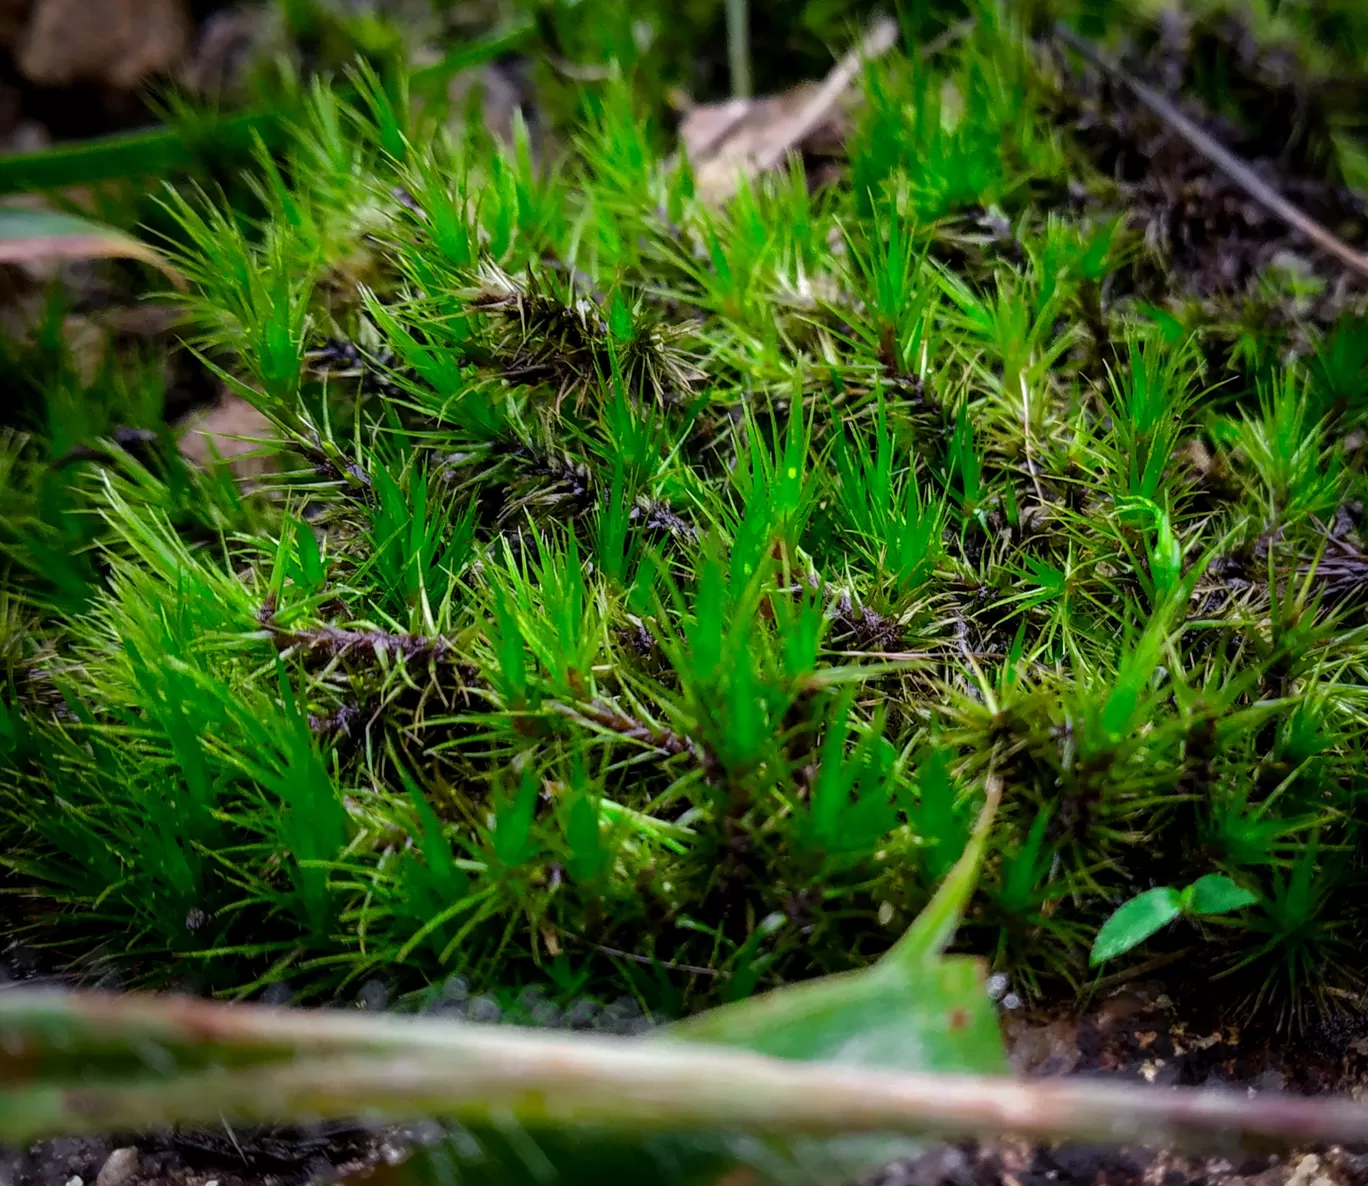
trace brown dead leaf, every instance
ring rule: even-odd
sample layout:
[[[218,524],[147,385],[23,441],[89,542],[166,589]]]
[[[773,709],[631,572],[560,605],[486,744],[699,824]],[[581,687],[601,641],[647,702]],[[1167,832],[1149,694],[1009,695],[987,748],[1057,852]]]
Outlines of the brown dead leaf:
[[[18,205],[0,205],[0,263],[42,267],[56,262],[116,258],[136,259],[158,268],[178,287],[184,287],[184,280],[160,253],[145,243],[114,228],[59,211]]]
[[[100,83],[128,91],[151,77],[168,73],[185,57],[190,44],[191,24],[184,0],[37,0],[20,41],[17,62],[21,72],[28,80],[41,85],[64,86],[80,81]]]
[[[817,84],[804,84],[784,94],[756,99],[738,99],[695,107],[682,121],[679,132],[684,149],[693,165],[697,192],[706,201],[719,204],[733,193],[741,177],[753,177],[761,171],[757,162],[772,149],[776,130],[783,127],[812,100]],[[846,133],[845,111],[837,107],[829,111],[813,131],[812,140],[839,147]],[[792,148],[814,152],[819,151],[815,144],[797,143]]]
[[[740,99],[694,107],[680,124],[681,144],[693,167],[697,192],[706,202],[721,203],[735,191],[739,181],[779,167],[793,150],[827,154],[839,153],[849,126],[844,104],[852,82],[865,61],[887,52],[898,39],[898,26],[891,18],[878,21],[855,48],[842,59],[821,83],[807,83],[781,95],[750,100]]]
[[[270,442],[277,437],[275,426],[265,415],[238,395],[224,389],[217,404],[187,418],[180,426],[179,447],[182,455],[193,464],[207,468],[217,457],[227,462],[236,477],[246,483],[277,470],[277,460],[273,452],[262,452],[263,442]]]
[[[114,334],[136,338],[159,338],[186,324],[190,316],[184,306],[162,302],[148,301],[133,305],[113,307],[102,311],[98,316],[99,323]]]

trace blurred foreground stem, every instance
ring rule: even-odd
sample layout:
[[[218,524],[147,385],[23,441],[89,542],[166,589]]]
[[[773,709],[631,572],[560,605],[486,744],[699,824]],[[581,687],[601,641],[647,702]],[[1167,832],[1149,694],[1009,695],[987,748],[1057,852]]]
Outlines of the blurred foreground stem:
[[[391,1121],[438,1117],[479,1123],[510,1114],[526,1127],[584,1126],[632,1133],[721,1131],[779,1136],[896,1133],[951,1138],[1013,1134],[1035,1140],[1078,1140],[1198,1151],[1265,1150],[1313,1142],[1357,1143],[1368,1140],[1368,1108],[1348,1100],[1246,1095],[1091,1082],[1031,1082],[958,1075],[882,1072],[830,1064],[794,1062],[666,1038],[627,1039],[557,1034],[417,1019],[302,1012],[189,1000],[15,992],[0,1000],[0,1143],[19,1144],[59,1133],[130,1131],[231,1120],[277,1124],[346,1117]]]

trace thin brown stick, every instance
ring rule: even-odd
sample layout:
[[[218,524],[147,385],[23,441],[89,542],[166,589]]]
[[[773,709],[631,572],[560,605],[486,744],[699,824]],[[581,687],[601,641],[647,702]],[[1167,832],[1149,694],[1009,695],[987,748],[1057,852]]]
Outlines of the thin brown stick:
[[[1122,83],[1148,108],[1254,199],[1324,251],[1361,275],[1368,277],[1368,256],[1351,247],[1307,215],[1256,174],[1247,163],[1225,147],[1178,110],[1176,106],[1144,84],[1086,40],[1061,23],[1056,25],[1056,35],[1096,66]]]
[[[646,966],[658,966],[667,970],[680,972],[712,979],[729,978],[729,974],[713,968],[667,960],[658,959],[590,941],[572,934],[565,937],[573,941],[578,941],[592,949],[612,957],[623,959]]]
[[[583,724],[594,725],[628,739],[638,741],[672,755],[697,752],[692,740],[676,733],[638,720],[623,713],[611,705],[597,700],[587,704],[566,705],[552,702],[547,707],[563,716]]]

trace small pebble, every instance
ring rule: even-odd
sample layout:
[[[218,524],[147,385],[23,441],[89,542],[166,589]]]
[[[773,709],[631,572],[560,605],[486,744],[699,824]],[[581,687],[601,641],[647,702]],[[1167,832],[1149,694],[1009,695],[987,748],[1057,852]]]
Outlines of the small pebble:
[[[563,1017],[563,1024],[572,1029],[583,1029],[590,1028],[598,1018],[599,1008],[596,1002],[588,999],[581,999],[574,1002],[566,1011]]]
[[[140,1169],[140,1153],[135,1147],[121,1147],[114,1150],[105,1161],[96,1178],[96,1186],[125,1186],[136,1178]]]
[[[630,1030],[641,1017],[640,1007],[635,998],[628,996],[621,996],[604,1008],[600,1020],[601,1027],[617,1031]]]
[[[444,1001],[452,1002],[459,1001],[465,1001],[469,996],[469,981],[461,975],[453,975],[446,980],[442,986],[441,995]]]
[[[471,999],[467,1006],[467,1017],[469,1021],[479,1024],[496,1024],[500,1019],[503,1011],[497,1001],[492,996],[480,995]]]
[[[531,1014],[540,1003],[544,1001],[546,994],[545,989],[539,986],[529,986],[520,993],[517,1003],[519,1008]]]
[[[361,987],[357,996],[357,1002],[360,1007],[368,1011],[383,1011],[388,1004],[389,994],[387,987],[383,982],[377,979],[372,979],[365,982]]]
[[[542,1000],[534,1004],[529,1011],[530,1020],[534,1026],[541,1028],[552,1028],[560,1025],[562,1017],[562,1011],[551,1001]]]
[[[605,1032],[620,1035],[631,1035],[639,1032],[646,1027],[646,1020],[641,1014],[639,1009],[631,1013],[613,1004],[604,1008],[597,1019],[596,1028]]]
[[[84,1186],[84,1179],[78,1175],[76,1175],[69,1178],[64,1186]]]
[[[642,1015],[641,1006],[634,996],[623,995],[613,1001],[610,1007],[617,1014],[626,1018],[635,1018]]]
[[[261,998],[261,1003],[272,1006],[283,1006],[289,1004],[293,997],[292,989],[287,981],[276,981],[266,987]]]

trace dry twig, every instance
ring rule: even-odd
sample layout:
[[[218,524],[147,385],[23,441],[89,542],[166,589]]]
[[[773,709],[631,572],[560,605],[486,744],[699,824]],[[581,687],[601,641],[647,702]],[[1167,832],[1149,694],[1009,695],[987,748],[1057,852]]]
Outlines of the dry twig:
[[[1060,40],[1074,48],[1095,66],[1126,86],[1138,100],[1187,141],[1190,146],[1223,172],[1252,198],[1315,244],[1319,248],[1362,276],[1368,277],[1368,256],[1354,249],[1307,215],[1265,181],[1242,159],[1222,145],[1179,110],[1175,105],[1140,81],[1086,40],[1061,23],[1056,26],[1056,34]]]

